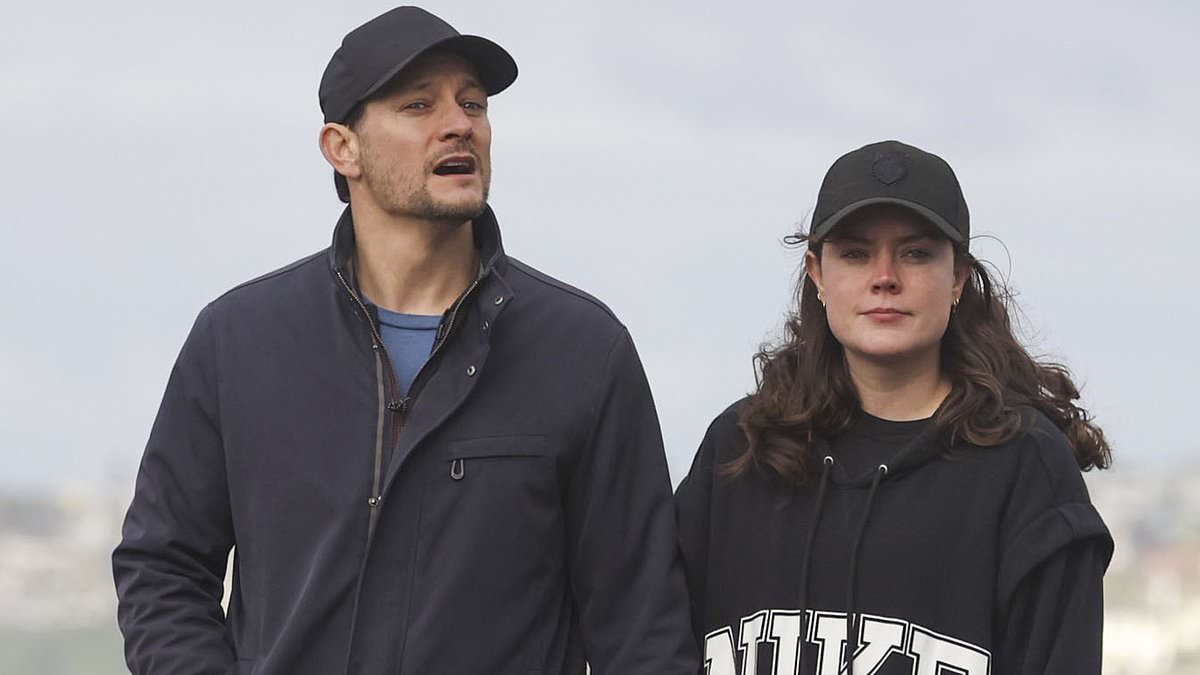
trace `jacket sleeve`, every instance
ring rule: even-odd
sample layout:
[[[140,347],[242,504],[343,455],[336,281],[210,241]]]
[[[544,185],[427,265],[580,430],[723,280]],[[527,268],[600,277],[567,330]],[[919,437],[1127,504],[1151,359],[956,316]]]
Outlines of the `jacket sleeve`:
[[[112,555],[118,602],[118,621],[124,637],[126,661],[133,675],[218,675],[230,672],[237,659],[226,637],[224,614],[221,605],[225,569],[233,537],[217,406],[212,344],[206,314],[202,313],[184,346],[173,369],[139,469],[134,496],[123,525],[122,539]]]
[[[677,554],[676,526],[669,478],[658,421],[647,380],[627,332],[622,330],[609,354],[597,399],[594,422],[564,497],[567,524],[567,543],[572,589],[578,608],[586,656],[594,675],[693,675],[697,670],[695,648],[690,636],[683,574]]]
[[[1113,552],[1113,541],[1098,512],[1089,501],[1086,488],[1064,439],[1052,437],[1046,445],[1053,451],[1043,452],[1037,470],[1026,472],[1014,497],[1015,509],[1033,515],[1019,518],[1020,524],[1003,550],[997,577],[997,612],[996,675],[1100,675],[1103,615],[1103,576]]]

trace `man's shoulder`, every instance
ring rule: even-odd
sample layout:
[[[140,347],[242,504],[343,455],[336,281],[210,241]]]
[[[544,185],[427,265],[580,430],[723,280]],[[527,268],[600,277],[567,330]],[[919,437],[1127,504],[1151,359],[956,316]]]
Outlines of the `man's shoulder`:
[[[551,276],[515,258],[507,257],[508,267],[505,279],[513,288],[518,298],[524,295],[530,296],[536,303],[545,305],[554,312],[567,316],[574,321],[589,320],[608,325],[615,329],[624,329],[624,326],[612,310],[603,302],[591,294]]]
[[[319,285],[326,263],[324,259],[328,251],[322,251],[305,257],[237,285],[212,300],[200,313],[198,320],[203,323],[217,322],[213,326],[254,325],[273,322],[297,312],[303,312],[320,299]]]
[[[274,303],[287,299],[287,295],[305,292],[305,287],[325,269],[326,249],[289,263],[281,267],[236,285],[216,298],[211,304],[215,306],[233,306],[266,302]]]

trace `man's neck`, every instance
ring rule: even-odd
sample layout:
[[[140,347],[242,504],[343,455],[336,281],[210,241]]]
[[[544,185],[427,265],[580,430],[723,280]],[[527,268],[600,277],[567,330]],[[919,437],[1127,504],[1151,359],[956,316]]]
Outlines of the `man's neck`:
[[[438,315],[450,307],[477,275],[479,262],[474,242],[472,223],[451,224],[385,216],[375,213],[359,213],[352,207],[356,245],[355,249],[356,273],[361,291],[375,304],[390,311],[409,314]]]
[[[950,391],[950,382],[941,375],[937,351],[931,354],[902,360],[879,362],[847,354],[847,363],[851,378],[855,385],[864,411],[876,417],[896,421],[916,420],[931,417]]]

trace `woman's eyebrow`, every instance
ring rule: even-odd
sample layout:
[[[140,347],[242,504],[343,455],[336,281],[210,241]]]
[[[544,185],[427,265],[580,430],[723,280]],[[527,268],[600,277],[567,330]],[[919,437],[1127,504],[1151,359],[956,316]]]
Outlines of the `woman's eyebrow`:
[[[899,239],[900,243],[910,243],[922,240],[935,240],[935,234],[928,232],[923,232],[904,236]]]
[[[861,234],[853,232],[847,232],[829,236],[826,239],[827,242],[850,243],[863,245],[873,243],[873,239]],[[896,240],[901,244],[907,244],[917,241],[928,240],[932,241],[937,239],[937,234],[929,231],[921,231],[915,233],[901,236]]]

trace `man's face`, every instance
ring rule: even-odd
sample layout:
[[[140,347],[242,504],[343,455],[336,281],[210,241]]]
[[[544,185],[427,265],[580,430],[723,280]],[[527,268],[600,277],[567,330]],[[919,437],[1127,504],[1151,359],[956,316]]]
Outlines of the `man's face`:
[[[483,212],[490,184],[490,124],[487,117],[487,94],[473,67],[459,55],[436,52],[422,56],[404,69],[397,80],[386,87],[384,93],[367,102],[355,130],[358,136],[364,189],[354,196],[373,200],[380,209],[392,216],[459,223],[473,219]]]

